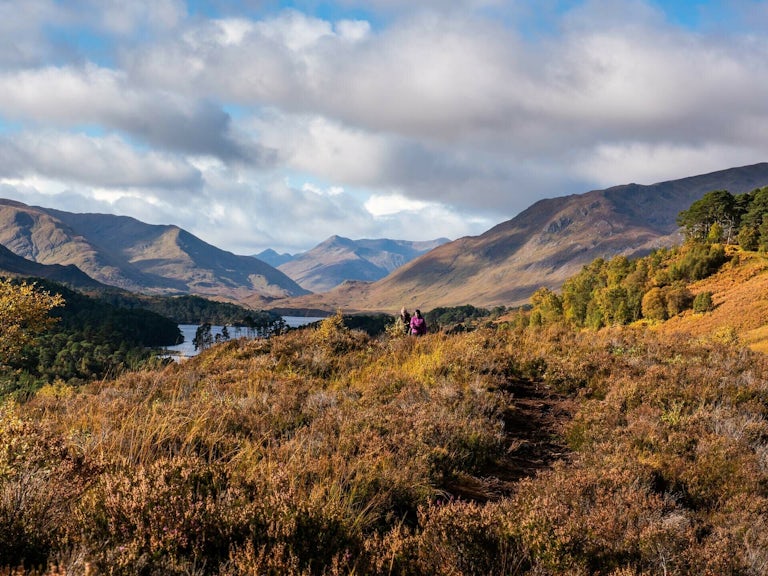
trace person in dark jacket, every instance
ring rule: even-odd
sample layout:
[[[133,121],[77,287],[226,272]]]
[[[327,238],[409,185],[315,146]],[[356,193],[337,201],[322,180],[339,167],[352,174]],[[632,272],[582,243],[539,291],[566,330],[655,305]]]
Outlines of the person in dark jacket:
[[[410,332],[410,326],[411,316],[405,307],[402,307],[400,314],[400,321],[401,321],[404,333],[407,334]]]
[[[411,334],[420,336],[427,333],[427,326],[426,322],[421,313],[419,309],[417,309],[414,316],[411,318],[410,323]]]

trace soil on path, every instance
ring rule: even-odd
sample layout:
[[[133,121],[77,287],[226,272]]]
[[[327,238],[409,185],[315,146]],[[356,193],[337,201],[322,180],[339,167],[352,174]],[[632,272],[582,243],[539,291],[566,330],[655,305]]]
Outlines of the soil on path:
[[[512,402],[504,417],[507,454],[487,469],[481,477],[459,477],[449,488],[452,495],[463,499],[483,502],[506,496],[513,492],[518,481],[550,467],[557,461],[567,459],[571,453],[564,441],[565,426],[570,421],[575,410],[575,400],[559,394],[542,383],[522,380],[509,381],[504,389],[512,395]]]

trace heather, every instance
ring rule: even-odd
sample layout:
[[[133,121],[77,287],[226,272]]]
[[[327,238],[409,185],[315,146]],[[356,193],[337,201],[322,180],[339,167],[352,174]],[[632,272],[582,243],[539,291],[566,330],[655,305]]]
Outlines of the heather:
[[[514,322],[457,334],[436,333],[419,338],[385,335],[377,338],[346,328],[338,315],[311,329],[260,340],[237,340],[221,344],[182,364],[134,372],[75,388],[49,384],[23,404],[7,399],[0,409],[0,564],[19,573],[116,574],[713,574],[764,574],[768,569],[768,367],[764,356],[718,340],[662,335],[627,327],[590,332],[560,325],[521,328]]]

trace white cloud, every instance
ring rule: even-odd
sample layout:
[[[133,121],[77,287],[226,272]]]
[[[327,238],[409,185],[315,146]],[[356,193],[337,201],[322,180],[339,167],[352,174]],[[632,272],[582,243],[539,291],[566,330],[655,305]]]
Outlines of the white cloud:
[[[186,15],[186,5],[180,0],[132,0],[128,2],[121,0],[86,0],[85,5],[86,14],[91,14],[97,17],[99,23],[106,31],[122,35],[131,35],[142,29],[167,30],[176,27]]]
[[[334,24],[334,30],[339,37],[350,42],[358,42],[368,38],[371,32],[371,27],[369,22],[362,20],[340,20]]]
[[[621,183],[635,182],[648,184],[711,172],[720,168],[764,162],[768,157],[768,143],[763,144],[762,148],[751,148],[718,144],[705,144],[701,146],[679,146],[668,144],[651,145],[643,143],[617,143],[599,146],[581,162],[577,162],[573,167],[574,171],[580,173],[585,179],[606,187]]]
[[[34,124],[48,124],[64,127],[76,127],[94,125],[122,131],[144,140],[150,145],[189,153],[217,155],[224,158],[259,163],[270,163],[270,152],[250,141],[232,127],[230,117],[218,106],[205,99],[137,87],[121,72],[91,65],[80,67],[50,67],[0,73],[0,109],[6,118]]]
[[[300,52],[315,46],[320,40],[333,36],[333,30],[330,22],[317,18],[311,18],[300,12],[288,10],[275,17],[259,22],[254,29],[258,36],[280,46],[284,46],[293,52]]]
[[[240,18],[224,19],[217,21],[219,35],[216,40],[224,46],[236,46],[241,44],[246,36],[252,32],[254,28],[254,24],[248,20]]]
[[[374,194],[364,204],[366,209],[375,217],[388,216],[402,212],[423,210],[428,206],[427,202],[409,199],[398,193],[394,194]]]
[[[323,196],[337,196],[341,195],[345,193],[344,188],[337,186],[332,186],[327,188],[323,188],[314,184],[309,182],[305,182],[300,189],[304,192],[311,192],[318,195]]]
[[[7,67],[34,65],[53,55],[54,51],[51,43],[46,39],[44,29],[46,24],[60,22],[63,18],[62,12],[57,3],[52,0],[27,0],[20,2],[9,0],[0,0],[0,66]]]
[[[0,173],[13,175],[32,176],[103,188],[150,188],[194,191],[201,186],[200,173],[193,166],[181,159],[156,151],[139,151],[114,135],[100,138],[77,134],[45,132],[18,134],[11,140],[0,140]]]
[[[250,246],[305,250],[329,235],[411,237],[418,232],[454,237],[477,232],[519,212],[538,199],[633,181],[647,183],[766,160],[768,120],[768,12],[752,3],[738,2],[728,26],[719,28],[710,14],[707,29],[692,30],[672,25],[656,3],[637,0],[575,2],[565,14],[561,2],[516,3],[498,0],[373,0],[339,0],[354,13],[387,13],[375,21],[324,18],[309,14],[318,4],[305,0],[292,4],[308,10],[269,11],[270,4],[259,4],[260,20],[229,5],[226,18],[192,17],[181,0],[141,0],[129,3],[95,0],[0,2],[0,129],[12,122],[0,141],[0,179],[32,194],[63,193],[61,202],[80,207],[82,198],[144,217],[174,221],[207,239],[245,251]],[[46,29],[63,26],[66,32],[86,28],[82,47],[66,35],[47,37]],[[87,59],[87,40],[102,41],[113,57]],[[747,32],[735,28],[748,4],[753,16]]]
[[[274,150],[284,164],[293,170],[313,173],[323,179],[351,185],[374,185],[381,181],[391,153],[391,145],[386,136],[348,127],[320,116],[309,117],[270,113],[255,120],[252,125],[263,145]]]

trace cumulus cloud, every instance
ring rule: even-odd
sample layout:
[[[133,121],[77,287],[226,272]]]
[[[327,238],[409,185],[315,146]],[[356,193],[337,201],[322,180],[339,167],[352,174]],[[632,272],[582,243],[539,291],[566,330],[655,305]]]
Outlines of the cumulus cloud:
[[[0,66],[12,68],[29,65],[36,65],[52,54],[52,43],[45,37],[44,26],[49,23],[54,23],[62,20],[62,15],[59,6],[52,0],[28,0],[24,2],[16,2],[12,0],[0,0]]]
[[[6,118],[36,124],[48,123],[65,127],[96,125],[123,131],[161,148],[196,154],[210,154],[228,159],[268,164],[272,152],[262,148],[232,127],[230,116],[219,106],[207,100],[178,94],[134,87],[123,73],[91,65],[87,66],[48,67],[0,73],[0,109]]]
[[[380,185],[392,184],[390,173],[412,173],[415,194],[425,171],[447,168],[438,161],[427,162],[422,173],[400,163],[385,172],[376,168],[384,158],[409,158],[402,150],[437,156],[447,147],[447,157],[466,158],[465,166],[478,166],[477,175],[465,179],[488,181],[488,173],[498,173],[498,186],[510,173],[499,159],[504,155],[507,164],[550,164],[554,170],[577,151],[587,150],[607,141],[671,141],[694,144],[704,140],[741,138],[753,115],[764,116],[768,93],[766,41],[753,37],[739,39],[706,37],[667,25],[659,12],[643,2],[621,3],[591,2],[572,12],[562,23],[561,34],[529,43],[512,28],[474,15],[427,12],[398,20],[389,28],[359,35],[359,40],[351,46],[333,23],[292,11],[242,29],[233,43],[222,22],[206,22],[182,39],[154,47],[131,62],[131,72],[147,82],[170,82],[247,105],[275,108],[304,126],[295,132],[305,148],[314,147],[314,153],[302,153],[288,143],[284,152],[292,161],[318,164],[304,168],[334,173],[351,184],[380,174]],[[354,169],[340,167],[335,153],[342,132],[372,153],[365,175]],[[182,77],[167,77],[166,70],[177,70]]]
[[[316,2],[300,0],[289,10],[273,10],[275,3],[253,1],[247,13],[232,3],[214,1],[223,17],[208,18],[178,0],[143,0],[126,4],[80,0],[64,4],[46,0],[12,3],[0,1],[0,119],[23,126],[5,133],[0,144],[0,176],[35,187],[32,178],[58,179],[69,193],[109,203],[113,208],[156,218],[174,218],[197,234],[246,251],[249,245],[287,249],[308,248],[330,235],[411,237],[425,219],[435,234],[453,237],[480,232],[540,199],[631,181],[648,183],[765,160],[768,123],[768,13],[760,2],[708,3],[698,14],[699,27],[680,24],[663,3],[640,0],[518,3],[499,0],[428,0],[417,4],[403,0],[337,0],[339,17],[318,14]],[[66,50],[51,61],[53,41],[44,31],[51,26],[85,27],[113,43],[114,63],[68,58]],[[190,199],[179,208],[170,199],[183,192]]]
[[[303,116],[282,114],[275,111],[253,119],[252,129],[259,134],[260,142],[265,146],[276,151],[282,163],[292,169],[315,174],[319,178],[336,180],[347,185],[360,186],[378,185],[386,178],[384,171],[393,152],[394,145],[389,137],[341,124],[322,116]]]
[[[11,139],[0,140],[0,174],[13,177],[37,176],[96,187],[179,189],[194,190],[200,188],[202,182],[200,173],[188,163],[176,157],[153,151],[140,151],[115,136],[100,138],[77,134],[45,132],[20,134]]]
[[[77,13],[94,19],[99,27],[106,31],[120,35],[131,35],[139,31],[146,32],[147,29],[157,31],[166,31],[174,28],[185,18],[187,11],[185,3],[180,0],[132,0],[128,2],[121,0],[81,0],[82,7],[77,6],[78,2],[74,3],[77,8]]]
[[[678,146],[670,144],[618,143],[599,146],[589,155],[575,166],[574,170],[582,174],[585,180],[606,187],[621,183],[635,182],[654,183],[713,171],[712,167],[744,165],[765,162],[768,157],[768,144],[764,144],[760,147],[752,147],[718,144],[705,144],[699,147],[689,146]]]

